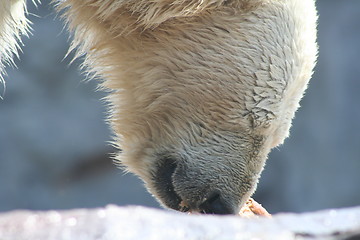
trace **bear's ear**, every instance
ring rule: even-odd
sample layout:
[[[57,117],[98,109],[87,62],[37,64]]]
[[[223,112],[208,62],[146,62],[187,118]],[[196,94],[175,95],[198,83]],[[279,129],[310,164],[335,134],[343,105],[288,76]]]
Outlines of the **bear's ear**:
[[[227,1],[225,0],[151,0],[153,1],[145,0],[133,0],[129,1],[124,1],[124,6],[126,10],[137,16],[137,24],[142,25],[142,29],[155,28],[162,23],[172,18],[183,17],[190,17],[198,15],[205,11],[220,7],[222,5]]]

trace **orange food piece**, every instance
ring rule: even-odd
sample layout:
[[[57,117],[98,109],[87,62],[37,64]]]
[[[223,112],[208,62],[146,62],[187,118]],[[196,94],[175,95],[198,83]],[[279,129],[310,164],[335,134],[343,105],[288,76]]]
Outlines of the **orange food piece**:
[[[251,198],[250,198],[240,210],[239,215],[243,217],[263,216],[267,217],[271,217],[271,216],[264,207]]]

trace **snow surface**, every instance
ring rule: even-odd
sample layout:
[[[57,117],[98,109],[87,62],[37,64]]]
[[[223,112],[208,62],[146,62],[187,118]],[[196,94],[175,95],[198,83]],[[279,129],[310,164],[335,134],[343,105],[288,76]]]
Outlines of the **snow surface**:
[[[110,205],[104,208],[90,209],[79,209],[63,211],[14,211],[0,214],[0,240],[128,240],[133,239],[160,240],[165,239],[178,240],[182,239],[191,240],[253,240],[272,239],[277,240],[300,239],[360,239],[360,207],[334,210],[327,210],[318,212],[299,214],[288,213],[275,215],[271,218],[260,217],[244,218],[237,216],[191,215],[170,211],[139,207],[121,207]]]

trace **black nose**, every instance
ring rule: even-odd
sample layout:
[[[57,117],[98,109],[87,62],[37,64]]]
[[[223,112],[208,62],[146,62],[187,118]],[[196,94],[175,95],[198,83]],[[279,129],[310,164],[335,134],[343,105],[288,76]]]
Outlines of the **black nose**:
[[[221,197],[220,193],[218,192],[214,192],[201,204],[199,205],[199,209],[201,213],[210,214],[235,214],[235,210],[227,203]]]

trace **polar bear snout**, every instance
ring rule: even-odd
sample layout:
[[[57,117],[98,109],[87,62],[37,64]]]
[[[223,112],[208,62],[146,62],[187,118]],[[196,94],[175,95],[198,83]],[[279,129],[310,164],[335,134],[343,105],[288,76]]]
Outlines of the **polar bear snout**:
[[[194,212],[208,214],[236,214],[238,210],[238,206],[236,204],[232,204],[222,196],[226,195],[219,190],[213,189],[214,185],[213,183],[207,182],[209,178],[205,173],[189,170],[190,169],[195,169],[194,166],[188,166],[186,162],[181,162],[177,161],[172,158],[166,158],[161,162],[152,178],[153,184],[152,192],[153,192],[165,207],[184,212]]]

